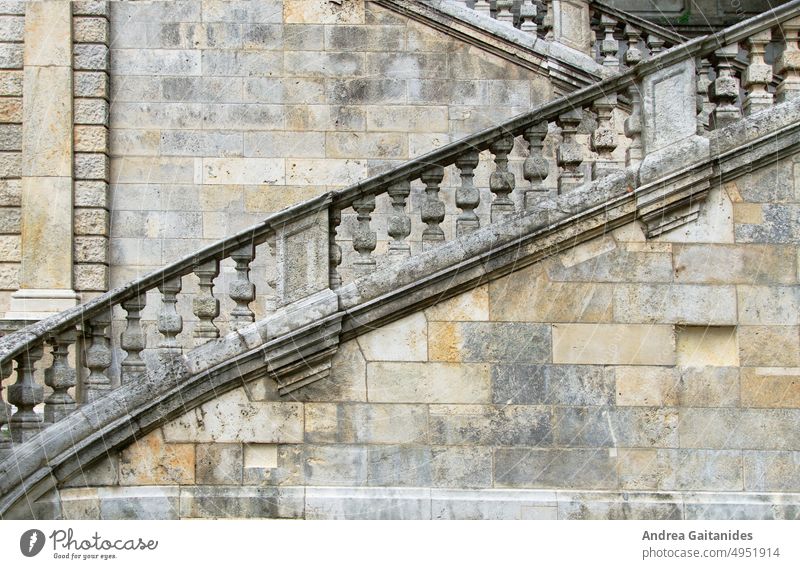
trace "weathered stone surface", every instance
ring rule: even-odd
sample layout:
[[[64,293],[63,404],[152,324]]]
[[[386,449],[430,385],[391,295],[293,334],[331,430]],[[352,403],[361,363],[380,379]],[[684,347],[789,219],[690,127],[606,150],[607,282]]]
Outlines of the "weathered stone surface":
[[[313,445],[307,444],[302,448],[305,483],[311,485],[338,486],[355,485],[362,486],[367,484],[368,476],[368,446],[338,445]]]
[[[647,366],[620,366],[612,369],[616,380],[616,404],[620,406],[637,406],[654,407],[669,406],[726,407],[739,406],[739,369],[731,367],[698,367],[678,368]]]
[[[742,456],[740,451],[718,450],[682,450],[659,450],[659,459],[665,462],[664,477],[659,484],[662,489],[673,490],[743,490],[742,469]]]
[[[792,284],[796,279],[796,261],[793,248],[782,246],[748,245],[715,245],[711,244],[693,245],[677,245],[673,246],[675,262],[675,281],[681,283],[729,284],[739,283],[746,284]]]
[[[367,333],[358,337],[357,341],[367,362],[384,361],[426,361],[428,357],[428,326],[424,313],[417,313]]]
[[[610,405],[614,397],[614,375],[605,371],[602,366],[547,365],[513,365],[499,364],[492,367],[492,391],[493,401],[498,404],[549,405]]]
[[[517,519],[541,519],[554,520],[558,518],[558,510],[555,492],[535,491],[521,491],[489,490],[475,491],[453,490],[432,490],[431,495],[431,514],[433,519],[490,520]]]
[[[408,520],[430,519],[431,510],[430,490],[415,488],[338,488],[308,487],[306,491],[306,519],[367,519]]]
[[[102,488],[98,490],[98,495],[100,507],[100,518],[111,520],[139,520],[144,519],[163,520],[178,519],[179,513],[179,489],[175,487],[161,486],[153,486],[146,488]]]
[[[428,419],[427,409],[421,405],[409,405],[305,403],[305,441],[313,443],[357,443],[380,444],[404,444],[427,441]]]
[[[267,487],[196,486],[181,489],[180,504],[180,518],[217,518],[221,517],[242,518],[302,518],[304,508],[303,499],[303,490],[295,488]]]
[[[675,361],[675,340],[672,326],[656,325],[584,324],[557,324],[553,328],[553,363],[645,365],[673,365]]]
[[[369,400],[373,402],[442,403],[488,403],[490,399],[490,370],[488,365],[481,364],[422,363],[388,362],[377,362],[367,364],[367,389]]]
[[[582,449],[541,449],[504,448],[495,450],[494,475],[496,487],[545,488],[569,488],[594,489],[615,488],[617,484],[616,459],[609,457],[607,449],[586,450]]]
[[[513,405],[505,406],[471,405],[432,405],[430,409],[430,439],[435,444],[454,445],[537,446],[550,446],[553,438],[553,424],[550,407]]]
[[[771,325],[795,325],[800,324],[800,287],[794,286],[737,286],[739,320],[741,324]]]
[[[240,388],[222,395],[177,419],[163,426],[165,440],[169,442],[206,442],[229,443],[245,442],[264,443],[302,442],[303,413],[301,404],[288,402],[251,402],[247,399],[244,390]]]
[[[800,408],[800,368],[767,367],[761,368],[748,368],[741,369],[741,397],[743,406],[752,407],[785,408]]]
[[[439,303],[425,310],[425,315],[428,321],[489,321],[489,291],[487,286],[481,286]]]
[[[738,366],[739,362],[736,338],[736,328],[732,326],[679,326],[676,331],[677,364],[681,366]]]
[[[769,492],[784,491],[797,492],[800,487],[800,457],[798,451],[753,451],[745,450],[743,453],[744,489],[748,491],[765,491]]]
[[[739,355],[741,366],[773,366],[800,367],[800,327],[794,326],[737,326]]]
[[[430,322],[429,327],[429,355],[432,360],[458,362],[495,362],[516,361],[522,363],[542,363],[550,361],[550,326],[525,323],[479,322]]]
[[[432,486],[437,487],[470,488],[484,488],[491,487],[492,481],[492,450],[487,447],[473,447],[447,446],[447,447],[431,447],[431,470]]]
[[[120,455],[120,484],[125,486],[136,485],[181,484],[192,484],[195,479],[195,449],[193,444],[172,444],[165,442],[160,430],[156,430],[122,451]]]
[[[571,281],[597,283],[610,282],[616,283],[635,282],[672,282],[672,270],[671,244],[634,242],[621,244],[616,244],[612,238],[608,237],[601,240],[597,240],[582,244],[561,256],[560,261],[548,264],[547,270],[550,281]]]
[[[247,486],[284,485],[302,485],[304,477],[303,453],[299,445],[260,445],[244,444],[244,457],[243,484]]]
[[[82,466],[78,474],[69,480],[65,481],[62,485],[66,488],[76,488],[108,486],[114,486],[118,484],[119,480],[119,455],[115,453],[107,456],[91,466]]]
[[[735,229],[736,241],[746,243],[793,244],[800,242],[800,232],[793,220],[797,219],[800,214],[800,205],[794,204],[771,204],[761,204],[761,224],[738,224]]]
[[[397,486],[430,487],[432,483],[432,460],[431,449],[427,447],[393,445],[391,446],[369,446],[367,452],[369,484],[375,486]]]
[[[202,484],[237,485],[242,484],[243,452],[241,444],[223,444],[213,443],[211,444],[197,444],[196,449],[196,461],[195,483]]]
[[[736,289],[732,286],[670,285],[620,284],[614,288],[614,320],[618,322],[647,323],[679,323],[703,325],[736,323]]]
[[[679,520],[683,518],[683,509],[680,499],[668,494],[652,496],[646,494],[642,496],[626,493],[621,496],[612,494],[589,497],[585,494],[568,492],[561,495],[558,506],[558,519],[575,520],[607,520],[630,519],[653,520]]]
[[[800,410],[794,409],[711,409],[688,408],[679,410],[679,432],[681,447],[715,449],[751,449],[756,448],[766,450],[794,450],[800,441],[800,435],[792,426],[800,417]]]
[[[580,407],[555,408],[553,419],[555,432],[554,445],[561,448],[570,447],[678,447],[677,411],[668,409]]]
[[[283,0],[283,20],[287,23],[309,23],[332,24],[363,24],[365,16],[364,0],[360,0],[339,4],[318,0]]]

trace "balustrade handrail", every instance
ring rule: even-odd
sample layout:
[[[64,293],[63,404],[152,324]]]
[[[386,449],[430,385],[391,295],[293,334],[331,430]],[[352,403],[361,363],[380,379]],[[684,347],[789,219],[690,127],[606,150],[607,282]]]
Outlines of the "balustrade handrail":
[[[418,157],[390,170],[338,191],[326,193],[267,216],[263,221],[230,237],[210,245],[167,266],[99,296],[85,303],[30,325],[0,340],[0,364],[4,364],[52,335],[81,324],[96,315],[154,288],[167,280],[191,273],[198,264],[227,256],[240,246],[250,243],[262,243],[283,225],[302,218],[313,212],[329,207],[339,211],[350,206],[360,198],[385,193],[392,184],[418,179],[431,168],[452,166],[465,151],[474,150],[483,151],[505,137],[522,135],[527,128],[572,110],[579,109],[601,97],[626,89],[648,74],[686,59],[705,56],[722,47],[738,43],[754,33],[770,28],[798,15],[800,0],[794,0],[716,33],[697,38],[666,50],[616,75],[510,119],[497,126],[486,129]]]
[[[626,11],[616,8],[598,0],[593,0],[590,5],[599,12],[610,16],[621,22],[632,25],[640,30],[660,37],[676,44],[680,44],[689,40],[686,36],[654,23],[646,19]]]

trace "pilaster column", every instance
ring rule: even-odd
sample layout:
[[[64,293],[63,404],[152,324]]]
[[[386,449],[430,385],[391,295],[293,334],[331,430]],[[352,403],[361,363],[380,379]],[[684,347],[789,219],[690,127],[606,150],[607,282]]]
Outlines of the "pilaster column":
[[[80,300],[73,287],[73,200],[72,15],[71,1],[63,0],[41,0],[27,2],[25,22],[22,149],[21,250],[20,289],[12,295],[10,310],[5,316],[10,319],[40,319],[76,305]]]

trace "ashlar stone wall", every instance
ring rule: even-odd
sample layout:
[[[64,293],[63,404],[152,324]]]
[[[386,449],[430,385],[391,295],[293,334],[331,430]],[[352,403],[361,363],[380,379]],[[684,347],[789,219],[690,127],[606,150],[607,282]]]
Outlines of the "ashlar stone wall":
[[[253,381],[188,412],[89,470],[62,489],[57,504],[66,518],[168,517],[573,518],[643,517],[650,518],[796,518],[800,512],[800,255],[800,161],[795,156],[712,190],[698,221],[647,241],[636,222],[347,342],[339,349],[331,378],[297,392],[295,400],[278,400],[270,379]]]

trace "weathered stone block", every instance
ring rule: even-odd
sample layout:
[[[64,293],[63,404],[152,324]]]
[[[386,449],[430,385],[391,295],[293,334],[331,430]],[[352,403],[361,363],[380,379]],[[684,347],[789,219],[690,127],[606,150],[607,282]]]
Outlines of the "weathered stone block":
[[[368,474],[368,446],[338,445],[322,446],[306,445],[303,448],[303,458],[305,483],[309,485],[338,486],[344,486],[348,485],[363,486],[367,484]]]
[[[738,366],[739,362],[736,338],[736,328],[732,326],[679,326],[676,331],[677,364],[683,366]]]
[[[731,286],[673,285],[648,285],[644,284],[628,285],[622,284],[614,287],[614,320],[618,322],[644,323],[648,322],[659,323],[671,322],[687,324],[708,325],[718,325],[733,324],[737,323],[736,308],[736,288]]]
[[[744,490],[760,492],[796,492],[800,487],[800,454],[796,451],[755,451],[745,450],[743,454]]]
[[[0,70],[0,96],[9,97],[21,97],[23,94],[23,72],[15,70]]]
[[[164,425],[164,438],[169,442],[264,443],[303,442],[303,415],[302,404],[289,402],[249,402],[243,389],[240,388],[224,394],[175,420]]]
[[[318,487],[306,489],[306,506],[305,515],[306,519],[364,519],[411,520],[430,519],[430,489],[421,488],[331,488]]]
[[[367,108],[367,129],[374,131],[410,132],[449,132],[448,108],[441,106],[422,107],[418,106],[394,106],[371,106]]]
[[[144,519],[163,520],[179,519],[179,489],[175,487],[159,486],[153,486],[146,488],[98,488],[98,496],[100,504],[100,518],[110,520],[140,520]]]
[[[109,62],[109,51],[106,45],[99,44],[78,44],[73,46],[73,65],[75,70],[96,71],[104,71],[108,70]]]
[[[448,446],[448,447],[431,447],[431,472],[432,486],[437,487],[468,488],[487,488],[492,486],[492,450],[488,447],[474,447]]]
[[[73,118],[75,124],[85,124],[108,125],[108,102],[102,99],[80,99],[76,98],[73,102],[74,112]]]
[[[794,222],[800,215],[800,205],[794,204],[771,204],[761,204],[762,223],[757,225],[743,224],[736,226],[735,230],[736,242],[753,243],[794,244],[800,242],[800,230]]]
[[[74,177],[78,179],[93,180],[108,180],[109,172],[109,157],[104,153],[80,153],[76,152],[74,155]]]
[[[368,474],[369,484],[375,486],[398,486],[429,487],[432,481],[431,470],[431,449],[427,447],[405,446],[370,446],[368,450]]]
[[[305,441],[313,443],[357,443],[380,444],[406,444],[427,441],[428,416],[425,407],[420,405],[407,405],[308,403],[305,406]]]
[[[325,48],[330,51],[354,52],[369,51],[385,52],[390,51],[401,51],[405,46],[405,26],[359,25],[338,25],[336,26],[326,26],[324,32]]]
[[[73,488],[71,489],[62,489],[59,493],[63,518],[67,520],[95,520],[100,519],[100,502],[98,496],[98,490],[95,488]]]
[[[12,290],[16,291],[19,287],[19,281],[20,265],[17,263],[0,263],[0,290]]]
[[[211,444],[197,444],[196,449],[196,461],[195,483],[200,484],[242,485],[243,453],[242,444],[223,444],[213,443]]]
[[[21,240],[19,235],[4,235],[0,237],[0,261],[5,262],[19,262],[21,259]]]
[[[22,123],[23,116],[22,99],[10,98],[8,99],[3,99],[0,103],[0,121],[3,123]]]
[[[74,216],[74,231],[75,235],[96,235],[103,236],[108,235],[109,222],[108,217],[108,213],[105,209],[87,208],[75,209]]]
[[[742,469],[742,451],[722,450],[662,450],[658,452],[659,460],[664,466],[662,467],[663,477],[660,482],[660,488],[667,490],[743,490]]]
[[[287,160],[286,184],[291,185],[318,185],[320,179],[324,179],[326,184],[336,186],[349,186],[367,177],[366,162],[362,160],[340,159],[309,159],[302,158]]]
[[[447,300],[442,301],[425,310],[425,317],[430,321],[489,321],[489,289],[485,286],[481,286]]]
[[[389,48],[375,53],[366,53],[366,72],[367,76],[392,77],[406,79],[430,78],[435,79],[445,76],[447,72],[447,55],[430,53],[392,53]],[[531,87],[528,86],[528,94]]]
[[[74,148],[75,152],[106,152],[108,149],[108,129],[104,126],[76,126],[74,129]]]
[[[800,434],[793,426],[800,418],[800,409],[710,409],[690,408],[679,410],[680,417],[679,428],[681,446],[686,448],[733,449],[795,450],[800,442]]]
[[[616,459],[610,456],[606,449],[587,450],[581,449],[542,449],[503,448],[495,450],[494,473],[495,486],[506,488],[565,488],[588,489],[608,489],[617,487]]]
[[[367,361],[426,361],[428,357],[428,325],[424,314],[417,313],[362,335],[356,339]]]
[[[550,281],[571,281],[596,283],[607,282],[621,283],[642,282],[672,282],[673,265],[670,244],[633,242],[618,245],[609,237],[580,245],[560,256],[560,262],[548,264],[547,270]]]
[[[0,178],[20,177],[22,174],[22,154],[19,152],[0,152]]]
[[[102,181],[74,181],[74,203],[75,207],[83,207],[104,208],[108,208],[108,188],[106,183]]]
[[[741,369],[741,390],[742,406],[753,407],[784,408],[800,408],[800,368],[788,368],[776,367],[748,368]]]
[[[108,74],[104,72],[97,72],[83,71],[73,73],[73,78],[74,82],[73,87],[75,97],[89,97],[104,98],[108,97]]]
[[[741,365],[746,366],[767,366],[800,367],[800,351],[798,347],[800,343],[800,327],[794,326],[737,326],[739,354]]]
[[[108,263],[108,239],[104,236],[76,236],[74,239],[74,258],[76,263]]]
[[[679,447],[677,424],[678,416],[677,411],[666,409],[582,407],[555,408],[553,422],[555,427],[554,444],[559,447]]]
[[[344,133],[328,132],[325,140],[326,156],[332,158],[408,158],[408,136],[398,133],[362,133],[350,132]]]
[[[550,361],[550,350],[551,336],[549,326],[525,323],[465,322],[444,323],[440,322],[431,322],[429,328],[429,343],[430,357],[434,360],[474,362],[493,362],[516,361],[522,363],[544,363]]]
[[[83,17],[73,17],[73,43],[92,43],[107,44],[109,39],[109,26],[107,17]]]
[[[122,451],[120,455],[120,484],[125,486],[138,485],[181,484],[193,484],[195,475],[195,450],[193,444],[171,444],[165,442],[160,430],[156,430],[131,445]]]
[[[430,409],[430,439],[434,444],[457,445],[534,446],[551,446],[553,438],[553,424],[550,408],[538,406],[434,405]]]
[[[73,278],[75,290],[84,291],[107,291],[109,284],[109,267],[103,264],[76,264],[73,268]]]
[[[789,284],[796,281],[795,252],[793,247],[756,245],[715,245],[711,244],[693,245],[685,245],[675,244],[674,248],[675,266],[675,281],[681,283],[734,284]]]
[[[303,488],[206,486],[181,488],[180,507],[181,518],[282,518],[296,519],[303,516]]]
[[[558,505],[555,492],[537,491],[522,492],[517,490],[484,490],[476,491],[454,490],[432,490],[431,495],[432,519],[485,520],[541,519],[554,520],[558,518]]]
[[[122,76],[144,75],[145,76],[158,75],[181,76],[192,75],[196,76],[201,74],[201,52],[196,50],[164,49],[112,49],[110,59],[111,63],[110,68],[112,74]]]
[[[407,362],[376,362],[367,364],[367,390],[370,401],[377,402],[440,403],[488,403],[490,399],[490,387],[489,366],[484,364],[415,363]]]
[[[552,326],[553,334],[553,363],[595,364],[650,365],[673,365],[675,361],[675,339],[672,326],[654,325],[579,324],[557,324]]]
[[[749,286],[739,285],[737,289],[739,317],[739,324],[777,325],[795,325],[800,324],[800,287],[794,286]]]
[[[7,42],[22,42],[24,39],[24,17],[12,15],[4,15],[0,17],[0,41]]]
[[[614,375],[604,371],[602,366],[498,364],[492,367],[492,387],[493,401],[498,404],[551,405],[608,405],[612,403],[614,395]]]
[[[0,180],[0,206],[5,207],[19,207],[21,204],[21,180],[7,179],[5,180]],[[5,227],[5,224],[0,224],[0,227]],[[0,210],[0,215],[2,214],[3,210]],[[10,220],[6,219],[7,223]]]
[[[283,53],[274,51],[202,50],[202,74],[209,76],[280,76],[283,72]]]
[[[283,21],[288,23],[347,24],[363,24],[365,20],[365,8],[363,0],[357,0],[340,4],[333,3],[322,0],[283,0]]]

